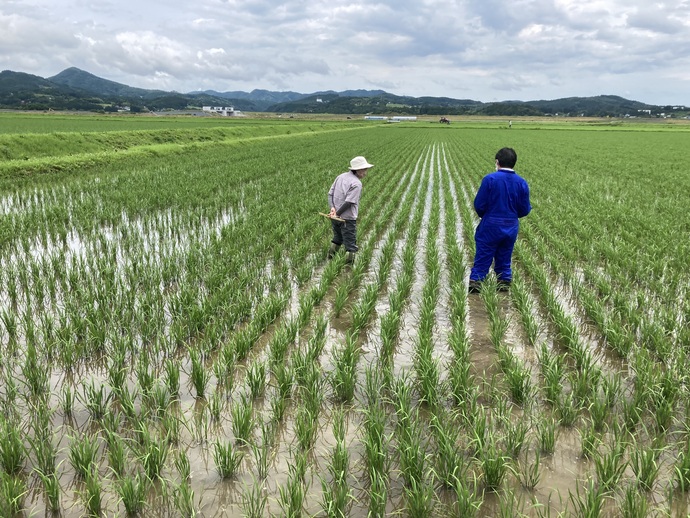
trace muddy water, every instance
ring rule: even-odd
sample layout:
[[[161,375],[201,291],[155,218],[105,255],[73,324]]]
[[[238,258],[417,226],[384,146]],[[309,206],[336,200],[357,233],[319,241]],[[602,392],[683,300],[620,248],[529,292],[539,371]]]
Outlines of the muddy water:
[[[213,441],[218,438],[233,440],[232,423],[227,406],[244,391],[244,370],[251,361],[265,361],[269,342],[280,319],[262,336],[246,362],[239,364],[235,388],[218,423],[210,421],[207,401],[195,399],[189,386],[189,362],[185,360],[181,376],[182,398],[170,411],[178,412],[189,428],[182,427],[179,445],[173,445],[163,473],[164,482],[157,482],[150,492],[145,516],[162,517],[181,515],[175,510],[171,493],[180,480],[172,459],[178,450],[186,453],[192,466],[190,483],[201,517],[238,517],[243,515],[242,498],[256,482],[257,466],[250,447],[239,447],[246,453],[237,479],[221,480],[216,471],[213,458]],[[500,500],[508,494],[520,502],[521,512],[530,516],[544,516],[545,510],[537,511],[536,505],[547,506],[553,516],[572,509],[569,499],[595,472],[593,463],[581,456],[580,432],[584,417],[572,428],[558,427],[554,454],[541,456],[540,481],[534,490],[524,490],[515,474],[509,474],[500,493],[484,493],[480,516],[491,517],[500,515]],[[76,478],[68,460],[70,437],[99,432],[98,424],[91,423],[84,405],[76,402],[74,414],[67,419],[59,409],[53,417],[54,440],[58,450],[58,471],[62,492],[62,516],[68,518],[84,516],[83,483]],[[481,403],[491,412],[497,412],[496,394],[487,393],[502,385],[496,352],[489,339],[488,318],[481,297],[472,295],[468,300],[472,371],[482,391]],[[289,404],[285,420],[279,428],[270,452],[268,476],[261,484],[267,501],[264,516],[281,515],[280,492],[287,485],[298,448],[295,436],[295,415],[301,402],[296,394]],[[327,467],[335,441],[332,430],[334,408],[338,406],[333,400],[328,383],[324,382],[324,400],[318,419],[315,445],[308,455],[309,464],[305,478],[304,515],[318,515],[321,511],[321,477],[329,481]],[[368,488],[361,429],[363,416],[362,386],[360,382],[355,401],[342,409],[346,417],[345,439],[350,457],[348,484],[354,498],[347,514],[357,518],[367,516]],[[424,283],[424,245],[427,235],[426,225],[429,215],[426,211],[417,260],[412,295],[403,318],[397,353],[394,359],[394,374],[399,377],[411,371],[421,293]],[[323,313],[329,318],[326,345],[319,363],[325,380],[332,368],[332,351],[343,344],[352,320],[347,310],[337,318],[332,314],[334,291],[330,291],[311,319]],[[670,507],[670,516],[687,516],[688,501],[676,493],[669,506],[667,490],[673,483],[673,466],[678,456],[675,445],[662,452],[660,477],[648,499],[661,510]],[[536,371],[535,350],[527,345],[519,325],[519,318],[508,294],[500,294],[500,308],[512,323],[505,338],[507,344],[519,359]],[[526,452],[519,461],[534,462],[537,439],[534,423],[542,414],[551,416],[552,408],[536,398],[523,408],[508,403],[511,419],[530,422]],[[70,377],[56,370],[51,373],[51,408],[60,409],[60,389],[66,384],[78,387],[81,380],[93,379],[97,383],[108,383],[104,362],[98,365],[80,366],[77,375]],[[389,515],[407,515],[405,493],[396,450],[397,445],[394,440],[389,446],[391,462],[387,511]],[[115,481],[104,456],[105,448],[101,439],[99,471],[103,485],[104,516],[124,515],[124,509],[115,493]],[[34,460],[28,460],[25,476],[28,487],[25,516],[47,516],[40,480],[28,470]],[[361,337],[363,355],[358,368],[359,380],[363,380],[365,367],[376,365],[378,322],[377,318]],[[437,312],[436,354],[442,365],[449,361],[446,330],[450,326],[444,293]],[[381,290],[375,311],[381,315],[388,310],[387,295],[395,286],[395,275],[405,238],[396,241],[396,257],[387,290]],[[270,417],[270,402],[275,390],[269,377],[266,395],[252,403],[256,422],[267,422]],[[283,318],[288,319],[297,314],[299,295],[320,279],[320,271],[317,267],[311,283],[301,289],[293,281],[289,306]],[[449,515],[453,496],[447,491],[435,487],[435,516]],[[606,501],[605,516],[616,516],[620,494]],[[430,193],[439,188],[438,182],[433,181],[428,192],[420,193],[415,202],[430,204]],[[304,347],[313,330],[311,324],[300,332],[299,348]],[[553,331],[543,324],[543,335],[538,338],[553,347]],[[375,252],[366,279],[368,283],[374,278],[378,257]],[[577,303],[563,300],[564,307],[575,317],[578,313]],[[390,413],[386,431],[395,438],[395,416]],[[429,434],[428,415],[422,408],[423,432]],[[630,484],[634,477],[629,467],[620,486]],[[681,427],[679,422],[669,435],[669,443],[673,442]],[[422,162],[424,170],[418,174],[431,174],[431,161]],[[625,364],[601,363],[612,372]],[[601,435],[605,445],[613,440],[612,431]],[[589,330],[583,321],[578,321],[583,336],[589,336]],[[479,465],[470,460],[472,473],[481,476]],[[252,437],[257,444],[263,439],[257,426]],[[554,280],[558,297],[568,296]],[[651,440],[640,432],[637,438],[646,445]],[[359,293],[354,293],[346,308],[356,302]],[[456,234],[461,240],[462,226],[459,220]],[[130,452],[131,469],[139,469]],[[20,411],[29,416],[30,410],[25,404]],[[269,262],[263,275],[271,275]],[[20,379],[18,366],[11,371]],[[131,431],[123,431],[123,436],[131,437]],[[198,421],[206,433],[199,432]],[[596,335],[590,340],[594,348]],[[218,380],[212,378],[209,388]],[[80,247],[75,240],[70,246]],[[451,208],[442,206],[442,213]]]

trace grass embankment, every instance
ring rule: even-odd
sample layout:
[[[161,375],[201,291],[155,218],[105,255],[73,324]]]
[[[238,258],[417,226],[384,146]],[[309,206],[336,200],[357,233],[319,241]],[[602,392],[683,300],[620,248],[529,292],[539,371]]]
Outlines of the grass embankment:
[[[72,170],[77,167],[106,163],[128,156],[175,153],[188,148],[197,149],[210,144],[239,142],[244,140],[280,137],[328,131],[339,131],[361,127],[355,124],[302,122],[288,123],[277,122],[270,124],[265,122],[226,124],[216,126],[176,128],[171,120],[167,126],[159,129],[119,131],[57,131],[49,133],[0,134],[0,177],[18,178],[36,174],[41,174]],[[69,121],[64,121],[68,128]]]

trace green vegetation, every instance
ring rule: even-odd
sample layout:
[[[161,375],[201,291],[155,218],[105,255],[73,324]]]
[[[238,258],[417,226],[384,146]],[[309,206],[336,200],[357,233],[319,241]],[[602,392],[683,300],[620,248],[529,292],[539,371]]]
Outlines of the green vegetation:
[[[232,106],[239,111],[314,114],[384,114],[441,116],[446,115],[474,115],[511,117],[526,116],[605,117],[682,118],[689,117],[690,108],[683,106],[656,106],[611,95],[565,98],[550,100],[486,102],[444,97],[415,97],[394,95],[381,90],[350,90],[337,93],[331,91],[306,94],[257,90],[250,92],[218,92],[212,91],[183,93],[135,88],[98,77],[73,66],[47,79],[32,75],[8,70],[0,72],[0,107],[28,111],[71,110],[110,113],[135,113],[166,112],[185,110],[199,110],[204,106]]]
[[[675,160],[687,139],[687,127],[529,120],[508,130],[501,120],[477,119],[442,127],[430,121],[392,125],[339,121],[236,121],[215,125],[189,119],[4,116],[26,130],[0,134],[7,155],[0,168],[0,515],[67,513],[95,516],[219,516],[223,514],[318,516],[512,516],[687,515],[690,478],[688,383],[690,332],[688,210],[689,175],[675,172]],[[493,168],[493,153],[504,144],[519,150],[518,170],[530,180],[534,212],[521,223],[511,293],[496,293],[491,280],[479,296],[466,294],[476,220],[471,204],[479,180]],[[346,266],[344,253],[327,260],[331,226],[320,216],[329,184],[358,153],[377,165],[364,180],[357,261]]]

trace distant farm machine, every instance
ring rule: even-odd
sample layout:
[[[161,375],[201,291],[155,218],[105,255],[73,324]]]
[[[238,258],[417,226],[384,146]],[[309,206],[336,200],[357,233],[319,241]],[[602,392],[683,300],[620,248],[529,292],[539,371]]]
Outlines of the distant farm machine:
[[[452,122],[446,117],[444,116],[440,118],[439,122],[443,124],[449,124]]]

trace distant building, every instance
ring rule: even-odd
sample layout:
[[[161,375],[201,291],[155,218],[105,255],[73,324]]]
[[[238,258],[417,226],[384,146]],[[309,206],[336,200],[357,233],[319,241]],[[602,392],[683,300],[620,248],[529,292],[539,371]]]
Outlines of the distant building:
[[[232,116],[236,114],[234,107],[223,107],[203,106],[202,109],[204,112],[208,112],[218,114],[224,116]]]
[[[373,116],[369,115],[364,117],[365,120],[388,120],[388,117],[382,116]]]
[[[391,121],[399,122],[406,121],[417,121],[417,117],[415,116],[393,116],[395,117],[391,117]]]

